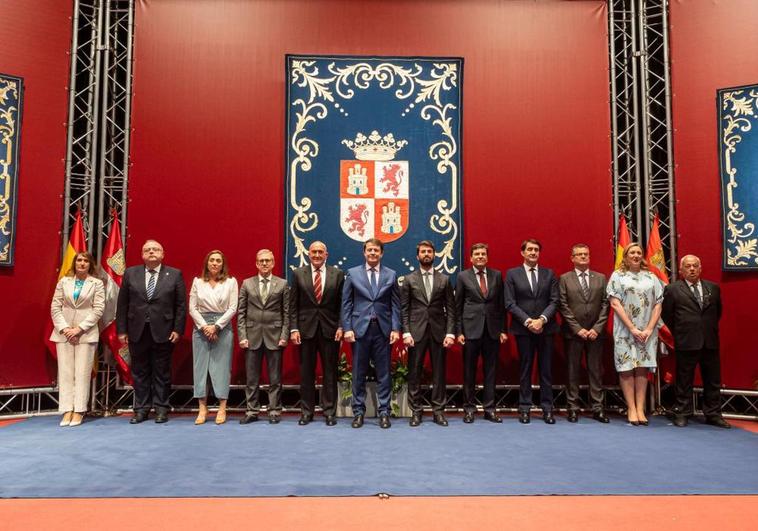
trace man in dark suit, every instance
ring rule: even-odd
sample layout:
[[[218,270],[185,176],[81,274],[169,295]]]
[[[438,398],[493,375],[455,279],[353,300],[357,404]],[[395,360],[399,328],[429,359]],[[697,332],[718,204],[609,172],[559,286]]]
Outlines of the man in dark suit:
[[[520,361],[519,421],[524,424],[530,423],[530,409],[532,405],[531,378],[535,354],[537,354],[540,378],[540,400],[543,413],[543,420],[548,424],[554,424],[552,381],[552,362],[554,335],[559,328],[555,319],[559,299],[558,282],[552,270],[537,266],[542,245],[535,239],[529,239],[522,242],[521,252],[524,262],[522,266],[510,269],[506,274],[505,285],[505,307],[511,314],[510,331],[516,338]]]
[[[718,324],[722,311],[719,285],[712,282],[701,279],[701,263],[699,258],[693,255],[685,255],[680,262],[680,272],[684,279],[665,286],[661,317],[672,333],[674,340],[677,367],[676,388],[676,401],[673,424],[682,428],[688,424],[688,416],[693,414],[692,392],[695,367],[699,364],[703,382],[704,402],[703,410],[707,423],[723,428],[731,428],[730,424],[721,415],[719,337]]]
[[[122,343],[128,343],[132,359],[131,370],[134,382],[134,413],[129,423],[136,424],[147,420],[151,405],[156,409],[156,423],[164,423],[168,421],[169,399],[171,384],[171,359],[173,347],[184,332],[186,317],[186,290],[181,271],[161,264],[165,255],[162,245],[154,240],[147,240],[142,247],[142,257],[144,265],[129,267],[124,273],[117,303],[117,332]]]
[[[559,279],[560,312],[563,317],[563,330],[568,366],[569,380],[567,390],[568,412],[568,422],[578,422],[579,402],[579,380],[582,352],[586,352],[590,392],[594,419],[602,423],[608,423],[610,419],[604,414],[603,406],[602,370],[603,338],[609,311],[609,304],[606,292],[606,279],[604,275],[590,270],[590,248],[584,244],[576,244],[572,247],[571,258],[575,269],[565,273]]]
[[[422,373],[426,351],[429,350],[432,369],[432,399],[434,422],[442,426],[448,426],[444,413],[446,398],[445,368],[446,356],[445,349],[453,344],[455,339],[455,304],[453,290],[447,275],[434,270],[435,249],[432,242],[426,240],[417,244],[417,257],[419,264],[419,269],[404,277],[400,287],[403,340],[409,351],[408,395],[412,414],[410,425],[415,427],[421,423],[423,410],[420,400],[420,378]]]
[[[483,360],[484,385],[483,398],[484,419],[501,424],[502,420],[495,411],[495,388],[499,346],[506,341],[502,275],[499,271],[486,267],[488,260],[488,246],[483,243],[477,243],[471,246],[470,258],[473,267],[458,273],[455,295],[458,341],[463,347],[464,383],[463,391],[464,405],[464,423],[474,423],[476,370],[479,354]]]
[[[238,310],[238,334],[239,346],[245,350],[246,372],[246,415],[240,420],[240,424],[246,424],[257,421],[260,412],[259,387],[263,356],[265,356],[269,379],[268,406],[269,424],[279,424],[281,413],[281,378],[283,349],[287,344],[289,333],[288,293],[289,289],[285,280],[272,274],[275,263],[273,253],[267,249],[261,249],[256,256],[257,275],[244,280],[239,293]]]
[[[353,344],[352,399],[353,417],[352,428],[359,428],[364,424],[366,388],[365,380],[369,365],[369,360],[373,360],[376,371],[378,388],[378,410],[381,428],[390,428],[391,375],[390,370],[391,347],[400,337],[400,304],[396,272],[380,264],[383,253],[383,242],[372,237],[363,244],[365,264],[350,269],[345,278],[342,300],[342,319],[345,341]]]
[[[293,343],[300,346],[300,369],[301,415],[298,425],[306,425],[313,420],[315,405],[315,372],[317,360],[317,353],[320,354],[323,377],[321,400],[322,409],[328,426],[334,426],[337,400],[337,371],[339,352],[339,346],[343,332],[340,323],[341,300],[345,274],[338,268],[326,265],[328,252],[324,242],[316,241],[309,246],[309,265],[295,269],[292,274],[289,296],[290,324],[292,328],[290,338]]]

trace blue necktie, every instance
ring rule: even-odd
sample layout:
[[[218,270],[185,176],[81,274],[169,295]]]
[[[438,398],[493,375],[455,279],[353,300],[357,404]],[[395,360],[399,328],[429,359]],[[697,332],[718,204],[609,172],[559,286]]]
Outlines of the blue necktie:
[[[377,293],[377,288],[376,269],[371,267],[370,272],[370,282],[372,290],[372,293],[375,297]]]
[[[157,272],[154,270],[149,270],[150,277],[148,281],[147,288],[146,287],[147,297],[148,301],[152,299],[154,292],[156,284],[156,280]]]

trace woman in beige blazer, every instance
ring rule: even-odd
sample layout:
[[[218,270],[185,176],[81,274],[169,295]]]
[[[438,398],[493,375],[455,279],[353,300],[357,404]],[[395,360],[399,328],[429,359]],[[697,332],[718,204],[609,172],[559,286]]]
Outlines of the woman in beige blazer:
[[[64,414],[60,426],[79,426],[87,409],[89,389],[94,356],[99,337],[98,322],[103,313],[105,298],[103,282],[96,276],[97,266],[92,254],[81,252],[74,257],[70,270],[57,284],[51,306],[51,314],[54,325],[50,340],[56,343],[58,363],[59,409]]]

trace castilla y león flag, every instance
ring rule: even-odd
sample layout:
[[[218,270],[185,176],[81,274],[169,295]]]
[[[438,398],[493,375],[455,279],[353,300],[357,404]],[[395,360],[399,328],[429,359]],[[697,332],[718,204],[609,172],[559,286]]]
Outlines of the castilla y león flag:
[[[130,368],[130,358],[128,346],[121,343],[117,334],[115,321],[118,295],[125,267],[125,259],[122,242],[119,219],[115,209],[111,211],[112,223],[108,238],[101,257],[101,272],[103,281],[105,285],[105,309],[100,322],[101,340],[111,351],[114,357],[119,375],[127,384],[133,384]]]

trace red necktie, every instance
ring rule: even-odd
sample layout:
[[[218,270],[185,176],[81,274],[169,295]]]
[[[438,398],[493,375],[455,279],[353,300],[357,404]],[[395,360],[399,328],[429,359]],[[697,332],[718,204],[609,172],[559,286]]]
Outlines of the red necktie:
[[[314,285],[314,290],[315,296],[317,303],[321,303],[323,293],[322,292],[322,286],[320,269],[316,270]]]
[[[484,271],[480,271],[477,273],[479,276],[479,286],[482,294],[485,298],[487,295],[487,288],[484,276]]]

